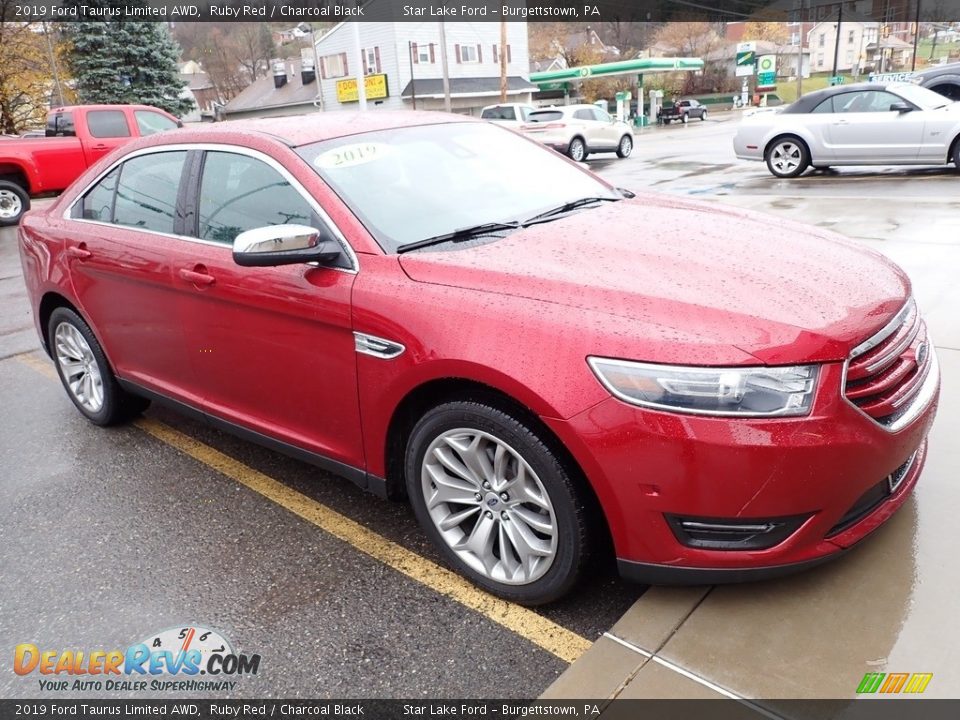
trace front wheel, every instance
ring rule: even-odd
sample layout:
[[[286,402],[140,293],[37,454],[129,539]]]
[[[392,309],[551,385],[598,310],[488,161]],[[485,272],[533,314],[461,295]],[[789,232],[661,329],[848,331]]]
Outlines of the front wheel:
[[[119,386],[102,349],[92,331],[80,316],[68,308],[60,307],[52,312],[48,326],[48,341],[60,379],[71,400],[80,412],[94,424],[105,426],[122,422],[145,410],[150,401],[128,394]]]
[[[700,117],[701,121],[705,121],[707,118],[707,111],[705,110],[703,110]]]
[[[687,125],[689,118],[687,113],[684,113],[682,117],[682,123]]]
[[[952,160],[957,171],[960,172],[960,136],[955,140],[954,144],[952,156]]]
[[[624,135],[621,139],[618,146],[617,152],[618,158],[627,158],[631,154],[633,147],[633,141],[630,135]]]
[[[766,154],[766,163],[770,172],[775,176],[781,178],[793,178],[805,171],[809,164],[809,153],[804,143],[797,138],[790,136],[776,139],[768,148]]]
[[[450,564],[478,585],[503,598],[526,605],[544,604],[562,596],[574,585],[584,567],[588,551],[586,512],[562,463],[536,433],[519,420],[494,407],[478,402],[449,402],[428,411],[415,426],[407,444],[405,460],[406,488],[419,523]]]
[[[7,181],[0,181],[0,226],[12,226],[18,224],[23,214],[30,209],[30,201],[29,194],[19,184]]]
[[[577,162],[581,162],[586,159],[587,153],[586,146],[584,142],[581,138],[577,137],[571,140],[568,149],[568,154],[570,158]]]

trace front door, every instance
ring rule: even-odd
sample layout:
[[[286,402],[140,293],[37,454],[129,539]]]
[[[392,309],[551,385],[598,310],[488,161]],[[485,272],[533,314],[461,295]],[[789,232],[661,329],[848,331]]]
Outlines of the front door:
[[[356,357],[351,318],[351,290],[357,271],[348,261],[343,268],[291,265],[275,267],[241,267],[232,260],[232,242],[241,231],[270,225],[293,224],[314,226],[324,222],[312,201],[289,174],[264,157],[225,151],[207,151],[203,160],[196,210],[195,241],[184,241],[187,252],[173,269],[174,284],[179,288],[181,317],[205,410],[219,418],[355,467],[363,465],[356,372]]]
[[[916,161],[923,138],[924,115],[921,111],[901,112],[890,110],[891,105],[905,102],[899,96],[878,89],[859,91],[843,94],[833,98],[834,112],[829,124],[826,128],[829,142],[836,160],[846,164],[904,163]]]

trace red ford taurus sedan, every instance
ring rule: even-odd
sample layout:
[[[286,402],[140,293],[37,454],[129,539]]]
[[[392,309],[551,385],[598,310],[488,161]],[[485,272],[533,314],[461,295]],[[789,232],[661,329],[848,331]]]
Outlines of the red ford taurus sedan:
[[[592,553],[613,546],[622,575],[649,583],[718,582],[782,574],[839,555],[888,519],[905,500],[921,473],[939,391],[938,363],[904,273],[882,257],[822,230],[680,199],[618,190],[579,166],[501,127],[440,114],[369,112],[227,123],[157,135],[129,144],[92,168],[48,209],[27,214],[19,232],[22,263],[40,335],[76,408],[97,425],[121,422],[161,399],[253,440],[345,476],[384,497],[408,497],[421,524],[452,566],[491,592],[528,605],[554,600],[572,587]]]

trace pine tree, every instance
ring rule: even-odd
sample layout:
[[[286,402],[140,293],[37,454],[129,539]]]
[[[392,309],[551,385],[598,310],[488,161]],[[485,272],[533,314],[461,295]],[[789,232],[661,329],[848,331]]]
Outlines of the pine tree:
[[[68,58],[80,100],[84,103],[137,103],[155,106],[179,116],[192,110],[192,103],[189,99],[180,97],[183,85],[178,76],[177,65],[179,50],[163,23],[139,22],[111,19],[94,21],[82,21],[64,24],[65,30],[72,45]],[[116,4],[108,1],[103,6]]]

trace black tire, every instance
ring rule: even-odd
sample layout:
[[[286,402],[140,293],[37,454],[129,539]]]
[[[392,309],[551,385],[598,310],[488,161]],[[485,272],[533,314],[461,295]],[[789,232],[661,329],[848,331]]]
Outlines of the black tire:
[[[570,142],[567,151],[567,155],[576,162],[581,162],[585,160],[588,154],[586,145],[583,139],[579,137],[574,137]]]
[[[616,153],[619,158],[625,158],[629,157],[632,151],[634,143],[632,138],[629,134],[625,134],[620,141]]]
[[[682,116],[682,122],[683,124],[687,124],[689,119],[688,113],[684,113]]]
[[[956,170],[960,173],[960,135],[954,141],[952,156],[952,161],[954,164]]]
[[[663,122],[664,122],[665,125],[669,125],[671,122],[671,118],[664,118]]]
[[[775,138],[768,146],[765,153],[765,159],[768,169],[777,178],[794,178],[803,173],[809,165],[810,159],[809,151],[806,145],[800,138],[790,135],[786,135]]]
[[[102,349],[93,333],[85,321],[70,308],[61,307],[53,310],[47,328],[47,340],[59,376],[68,396],[80,412],[95,425],[106,426],[122,423],[143,412],[149,405],[149,400],[125,392],[119,385]],[[92,407],[84,402],[72,388],[65,374],[64,361],[71,358],[81,360],[76,351],[67,345],[59,346],[58,341],[58,331],[62,326],[71,328],[83,338],[90,353],[87,364],[91,366],[95,364],[102,396],[100,407]]]
[[[19,184],[7,181],[0,181],[0,226],[13,226],[18,224],[24,213],[30,209],[30,197],[26,190]]]
[[[707,112],[704,108],[701,113],[700,118],[701,121],[705,121],[707,118]]]
[[[544,604],[560,598],[574,586],[587,562],[590,546],[587,514],[573,483],[562,463],[535,432],[509,414],[489,405],[473,401],[445,403],[427,412],[414,427],[407,444],[404,466],[407,492],[419,523],[449,564],[476,584],[499,597],[528,606]],[[509,566],[502,558],[505,552],[510,555],[510,563],[517,563],[521,555],[500,544],[517,512],[530,513],[529,503],[498,494],[501,489],[509,490],[511,485],[478,485],[476,481],[454,476],[454,480],[463,484],[467,502],[440,502],[435,505],[435,513],[452,515],[472,506],[478,508],[470,517],[445,530],[449,535],[445,538],[428,508],[426,494],[432,491],[439,492],[436,471],[430,472],[427,465],[427,452],[435,442],[465,468],[464,456],[441,440],[446,432],[458,439],[460,430],[482,437],[485,468],[493,470],[492,448],[507,447],[501,473],[508,478],[511,473],[511,451],[530,468],[524,477],[537,482],[551,507],[555,541],[550,561],[528,580],[523,576],[515,582],[502,582],[491,576]],[[489,554],[496,567],[491,569],[473,567],[453,549],[452,544],[466,542],[467,532],[471,539],[483,521],[492,540]],[[496,474],[482,475],[491,480]],[[512,482],[518,482],[515,472]],[[532,527],[523,523],[529,532]]]

